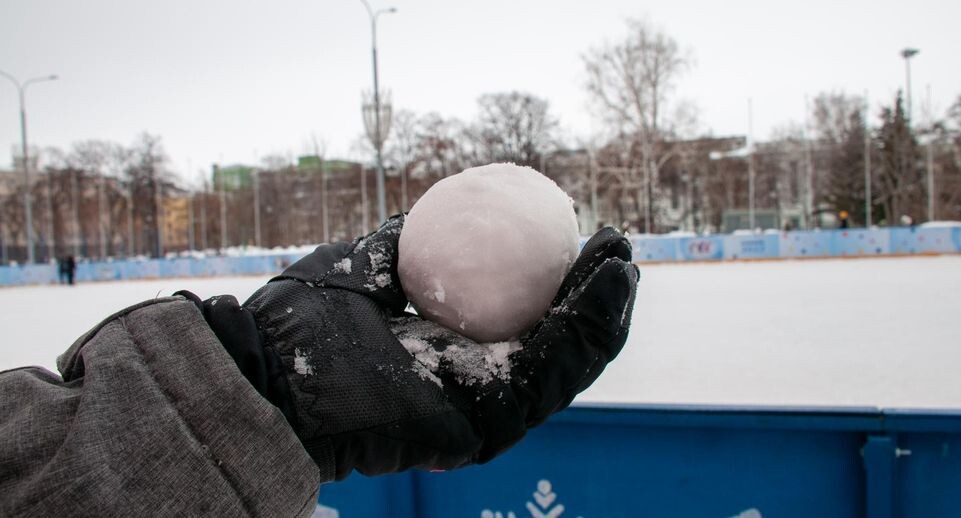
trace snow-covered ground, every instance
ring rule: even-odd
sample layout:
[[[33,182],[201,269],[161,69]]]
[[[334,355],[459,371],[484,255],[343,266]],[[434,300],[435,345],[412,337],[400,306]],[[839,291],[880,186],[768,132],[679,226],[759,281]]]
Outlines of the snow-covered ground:
[[[578,401],[607,402],[833,405],[864,405],[894,407],[961,407],[961,378],[957,374],[961,361],[961,256],[648,265],[643,267],[631,337],[623,353]],[[265,281],[266,277],[167,280],[0,289],[0,370],[33,363],[55,370],[55,359],[73,340],[110,313],[138,301],[188,288],[202,297],[230,293],[243,300]]]

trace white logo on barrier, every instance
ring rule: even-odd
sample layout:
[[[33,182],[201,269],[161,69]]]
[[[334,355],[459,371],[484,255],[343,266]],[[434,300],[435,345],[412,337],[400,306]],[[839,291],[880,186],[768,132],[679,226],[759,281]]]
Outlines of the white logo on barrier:
[[[336,509],[318,504],[315,509],[310,518],[339,518],[339,513]]]
[[[537,490],[532,495],[535,502],[526,501],[526,506],[531,518],[557,518],[561,516],[565,509],[563,505],[559,503],[555,506],[554,504],[557,499],[557,494],[553,492],[551,482],[545,479],[541,479],[537,485]],[[481,512],[481,518],[516,518],[515,513],[511,512],[504,514],[499,511],[493,511],[486,509]]]

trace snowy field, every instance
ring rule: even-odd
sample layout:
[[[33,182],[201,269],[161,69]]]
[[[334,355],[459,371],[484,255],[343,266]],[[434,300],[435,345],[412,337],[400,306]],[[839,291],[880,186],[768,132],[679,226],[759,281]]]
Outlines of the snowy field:
[[[961,408],[961,255],[940,257],[643,265],[631,336],[623,353],[578,401],[605,402],[829,405]],[[87,284],[74,287],[47,286],[0,289],[0,370],[34,363],[55,370],[55,359],[73,340],[109,314],[137,301],[188,288],[202,297],[230,293],[243,300],[268,278],[264,277],[189,279]]]

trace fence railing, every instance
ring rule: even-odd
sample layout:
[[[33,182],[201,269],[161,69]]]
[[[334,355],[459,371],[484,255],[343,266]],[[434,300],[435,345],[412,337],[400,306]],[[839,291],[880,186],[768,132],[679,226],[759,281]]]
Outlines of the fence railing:
[[[644,262],[792,258],[809,257],[837,257],[940,253],[961,253],[961,223],[954,225],[907,227],[834,229],[828,230],[796,231],[697,236],[671,235],[655,236],[641,235],[631,237],[635,261]]]
[[[696,236],[672,234],[660,235],[636,235],[631,237],[635,262],[765,259],[811,257],[840,257],[943,253],[961,253],[961,223],[933,226],[841,229]],[[75,279],[79,282],[202,276],[267,275],[278,272],[301,257],[304,252],[279,251],[273,254],[259,251],[257,255],[186,257],[167,259],[122,260],[78,263]],[[0,286],[49,284],[58,282],[58,270],[55,264],[0,266]]]
[[[316,516],[424,518],[459,516],[483,518],[646,517],[867,517],[871,518],[961,516],[961,501],[957,497],[961,481],[961,413],[957,410],[904,410],[868,408],[737,407],[665,405],[595,405],[570,408],[529,433],[513,450],[487,464],[444,473],[417,471],[371,478],[355,473],[343,481],[321,486]]]

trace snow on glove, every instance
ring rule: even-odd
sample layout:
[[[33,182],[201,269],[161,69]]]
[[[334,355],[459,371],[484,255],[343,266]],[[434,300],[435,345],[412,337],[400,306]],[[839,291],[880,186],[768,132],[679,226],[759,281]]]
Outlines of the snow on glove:
[[[323,480],[342,479],[355,469],[369,475],[401,471],[410,468],[449,469],[489,460],[521,439],[528,428],[544,421],[550,414],[566,407],[578,392],[589,386],[625,343],[637,278],[629,243],[613,229],[603,229],[590,240],[570,270],[545,318],[518,344],[479,345],[404,311],[408,303],[396,273],[397,245],[405,217],[396,215],[373,233],[354,242],[322,245],[261,288],[240,308],[232,297],[215,297],[200,304],[209,323],[253,385],[284,412],[304,446],[321,468]]]

